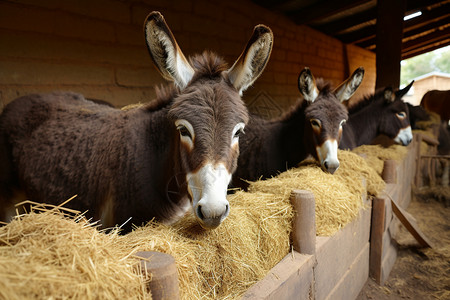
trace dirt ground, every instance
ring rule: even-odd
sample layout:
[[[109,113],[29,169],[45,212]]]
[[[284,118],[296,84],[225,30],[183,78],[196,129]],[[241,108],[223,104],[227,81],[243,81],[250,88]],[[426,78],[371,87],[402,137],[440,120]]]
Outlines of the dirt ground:
[[[446,206],[444,202],[426,197],[420,198],[414,197],[407,210],[416,220],[421,230],[433,244],[433,249],[420,249],[417,243],[411,234],[402,226],[396,238],[399,245],[399,251],[397,259],[390,274],[388,279],[383,286],[379,286],[375,281],[369,278],[364,287],[357,298],[357,300],[373,299],[377,300],[390,299],[450,299],[450,207]]]

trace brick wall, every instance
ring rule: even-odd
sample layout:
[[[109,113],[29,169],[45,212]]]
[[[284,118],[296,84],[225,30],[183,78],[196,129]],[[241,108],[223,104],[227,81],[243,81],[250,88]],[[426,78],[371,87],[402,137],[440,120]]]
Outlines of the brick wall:
[[[154,85],[165,82],[153,66],[146,48],[142,30],[145,17],[151,10],[161,10],[186,56],[209,49],[221,54],[231,65],[241,52],[255,25],[262,23],[272,28],[275,38],[274,47],[270,61],[264,73],[243,96],[252,108],[265,104],[275,106],[275,114],[285,109],[300,98],[297,88],[297,77],[303,66],[309,66],[316,77],[323,77],[336,85],[345,79],[357,66],[365,66],[366,76],[358,95],[370,93],[375,86],[375,55],[358,47],[347,45],[305,26],[297,26],[286,18],[258,6],[247,0],[238,1],[156,0],[121,1],[117,0],[17,0],[0,2],[0,101],[6,104],[18,96],[33,92],[44,92],[56,90],[69,90],[82,93],[88,98],[106,100],[118,106],[151,100],[154,96]]]

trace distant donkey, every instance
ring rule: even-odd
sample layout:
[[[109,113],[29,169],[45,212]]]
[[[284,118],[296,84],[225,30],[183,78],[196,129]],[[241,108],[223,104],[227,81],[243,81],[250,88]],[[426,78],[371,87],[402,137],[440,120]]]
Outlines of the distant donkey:
[[[347,109],[341,102],[348,100],[356,91],[363,79],[365,69],[359,68],[345,81],[337,89],[331,90],[329,85],[321,81],[316,85],[316,81],[309,68],[305,68],[299,75],[298,82],[299,91],[304,96],[304,101],[300,101],[280,118],[272,120],[266,120],[254,115],[250,117],[250,120],[240,141],[240,154],[238,162],[238,167],[233,178],[233,186],[246,189],[248,185],[247,181],[268,178],[295,166],[310,155],[319,161],[323,169],[331,173],[335,172],[340,165],[337,157],[338,145],[342,132],[342,125],[347,119]]]
[[[414,81],[413,80],[410,84],[401,90],[394,92],[391,87],[385,88],[365,98],[349,109],[349,118],[344,127],[342,139],[339,148],[342,149],[352,149],[358,146],[371,143],[378,135],[382,134],[388,137],[398,144],[407,145],[411,142],[413,137],[409,119],[409,113],[407,104],[401,99],[410,89]]]
[[[151,57],[164,78],[174,81],[176,87],[161,88],[156,99],[142,106],[127,110],[121,110],[87,101],[81,95],[72,93],[56,93],[21,97],[7,105],[0,119],[0,213],[2,220],[10,220],[16,203],[26,198],[34,201],[58,204],[76,194],[76,198],[66,205],[71,208],[86,212],[105,227],[126,223],[126,230],[131,230],[131,223],[139,225],[154,218],[169,223],[175,221],[191,207],[200,224],[206,228],[215,228],[226,218],[230,210],[226,195],[228,185],[236,168],[239,151],[239,136],[248,121],[248,112],[240,96],[262,73],[267,63],[272,49],[273,37],[271,30],[263,25],[257,25],[241,56],[230,69],[218,55],[207,52],[187,60],[181,51],[172,33],[159,12],[152,12],[145,21],[145,37]]]

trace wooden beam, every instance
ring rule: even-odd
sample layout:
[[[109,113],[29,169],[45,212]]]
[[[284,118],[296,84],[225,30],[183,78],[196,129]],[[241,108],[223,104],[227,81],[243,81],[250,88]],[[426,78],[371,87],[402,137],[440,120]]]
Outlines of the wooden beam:
[[[416,18],[411,19],[403,22],[404,32],[407,32],[426,25],[440,20],[447,17],[448,14],[443,14],[442,11],[450,11],[450,2],[443,5],[438,8],[435,8],[429,11],[423,11],[421,16]],[[376,35],[376,25],[370,25],[363,28],[351,32],[347,32],[342,34],[338,34],[336,37],[345,43],[352,43],[365,48],[370,46],[364,44],[360,45],[362,42],[370,40],[369,44],[375,43]],[[418,2],[415,6],[407,5],[406,11],[411,10],[422,8],[423,6],[421,2],[421,6]],[[364,22],[370,21],[369,19]]]
[[[343,32],[342,34],[344,39],[351,39],[352,35],[345,37],[344,33],[345,34],[349,34],[362,29],[355,30],[351,31],[346,31],[352,27],[355,27],[362,24],[371,22],[377,18],[377,9],[378,8],[374,7],[369,9],[335,21],[324,24],[318,25],[313,27],[318,30],[326,33],[333,36]],[[442,2],[442,0],[411,0],[407,1],[406,12],[411,11],[424,9],[424,8],[437,3]],[[370,31],[364,31],[375,37],[376,29],[374,26]],[[355,34],[356,37],[360,37],[364,35],[364,33],[360,34]],[[445,7],[442,8],[446,9]]]
[[[415,48],[432,43],[440,41],[445,39],[450,38],[450,27],[448,27],[442,30],[439,30],[416,39],[403,43],[403,49],[404,51],[408,51]]]
[[[402,56],[402,60],[414,57],[415,56],[433,51],[450,45],[450,39],[445,39],[445,40],[435,43],[430,44],[419,48],[413,49],[409,51],[405,52],[403,52]]]
[[[377,6],[378,10],[377,25],[376,69],[376,89],[387,86],[399,87],[400,81],[400,66],[402,45],[403,23],[403,18],[406,5],[406,0],[399,0],[395,1],[387,0],[379,0]]]
[[[420,245],[424,247],[428,247],[432,248],[433,247],[431,242],[422,232],[419,228],[418,226],[411,216],[399,206],[398,206],[396,202],[391,198],[392,208],[395,214],[401,222],[414,237],[419,243]]]
[[[403,33],[403,42],[405,42],[409,39],[412,40],[416,36],[423,36],[423,34],[428,32],[431,33],[436,30],[439,30],[440,27],[450,26],[450,14],[444,17],[436,22],[432,22],[425,25],[421,27],[411,30],[404,28]],[[356,44],[360,47],[372,50],[376,49],[376,39],[374,35],[373,38],[369,39],[365,41],[359,42]]]
[[[345,31],[353,27],[357,26],[361,24],[370,22],[376,19],[376,11],[377,11],[376,7],[372,7],[374,8],[343,18],[339,19],[338,20],[319,25],[313,27],[318,30],[334,36],[335,35]]]

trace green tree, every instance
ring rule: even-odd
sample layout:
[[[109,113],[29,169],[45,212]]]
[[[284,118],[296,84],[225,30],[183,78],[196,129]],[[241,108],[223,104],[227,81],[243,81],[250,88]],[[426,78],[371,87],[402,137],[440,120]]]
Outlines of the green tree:
[[[436,58],[435,63],[435,65],[439,71],[446,73],[450,73],[450,47],[447,47],[447,51],[442,52],[440,56]]]
[[[417,77],[435,71],[446,73],[450,73],[450,46],[440,49],[437,51],[430,52],[402,61],[401,66],[401,79],[400,77],[401,84],[408,84],[412,80]]]

